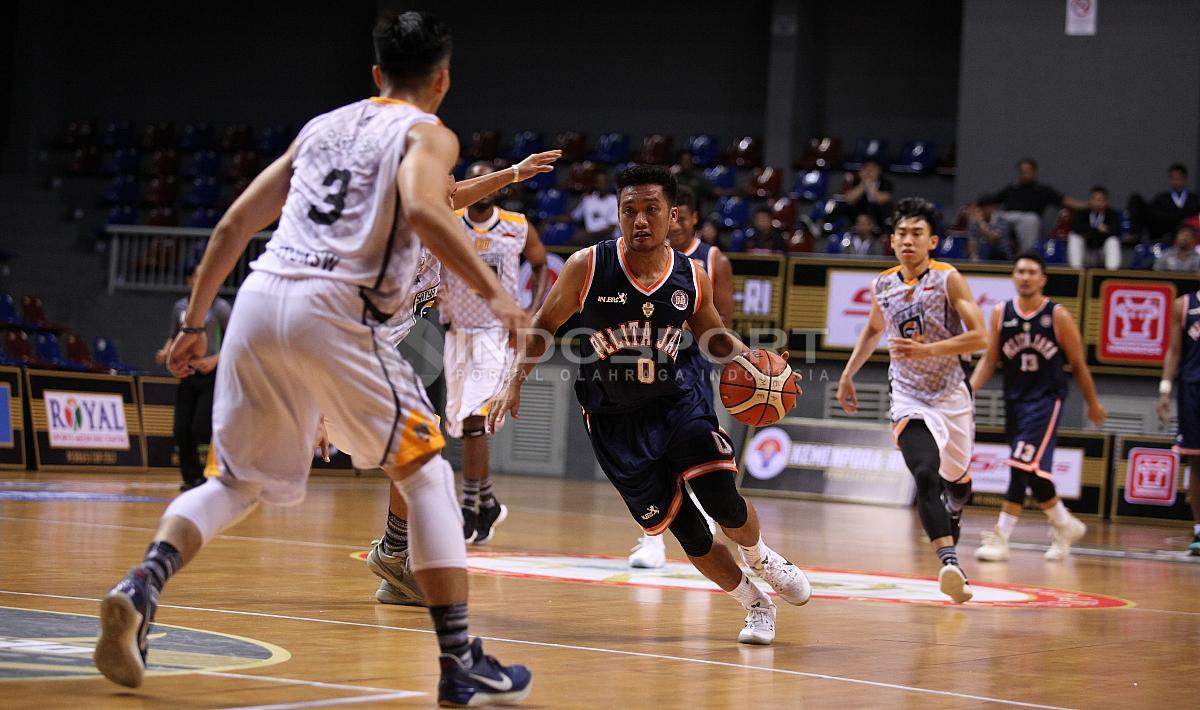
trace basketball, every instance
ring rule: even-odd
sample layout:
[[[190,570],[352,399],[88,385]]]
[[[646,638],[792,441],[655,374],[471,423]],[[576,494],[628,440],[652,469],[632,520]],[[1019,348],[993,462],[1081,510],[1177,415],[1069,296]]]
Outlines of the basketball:
[[[792,369],[783,358],[772,352],[754,349],[737,356],[723,367],[719,389],[721,402],[735,419],[750,426],[765,426],[780,420],[794,407],[797,399],[802,393]]]

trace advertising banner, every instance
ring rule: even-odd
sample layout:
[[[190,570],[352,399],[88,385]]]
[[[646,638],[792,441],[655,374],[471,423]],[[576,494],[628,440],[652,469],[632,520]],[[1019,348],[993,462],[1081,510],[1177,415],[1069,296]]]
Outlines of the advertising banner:
[[[22,374],[20,368],[0,367],[0,469],[26,469],[25,437],[26,427],[24,411]]]
[[[33,370],[25,370],[25,377],[29,402],[37,468],[48,470],[144,471],[146,467],[145,448],[134,377]]]

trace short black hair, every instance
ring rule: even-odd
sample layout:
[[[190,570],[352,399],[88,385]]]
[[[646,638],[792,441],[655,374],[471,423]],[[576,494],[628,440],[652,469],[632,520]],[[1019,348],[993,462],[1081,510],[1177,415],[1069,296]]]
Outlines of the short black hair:
[[[1168,167],[1168,173],[1174,172],[1178,172],[1182,173],[1185,177],[1188,175],[1188,171],[1185,165],[1181,163],[1174,163]]]
[[[691,188],[684,185],[678,185],[676,189],[676,196],[674,202],[674,206],[679,207],[686,207],[690,209],[693,214],[698,214],[698,209],[697,198],[694,191]]]
[[[1038,169],[1038,164],[1036,160],[1028,157],[1025,157],[1018,160],[1016,164],[1018,168],[1023,164],[1029,164],[1034,170]]]
[[[1102,185],[1095,185],[1090,188],[1089,193],[1090,194],[1098,192],[1103,193],[1107,197],[1109,193],[1108,189]]]
[[[1178,225],[1174,231],[1174,235],[1177,236],[1182,231],[1186,231],[1191,233],[1195,238],[1197,235],[1197,229],[1189,223],[1183,222]]]
[[[1015,269],[1017,262],[1023,259],[1031,260],[1038,264],[1043,275],[1045,275],[1047,267],[1044,257],[1036,251],[1030,250],[1025,250],[1018,254],[1014,259],[1013,264]]]
[[[403,87],[411,87],[424,79],[442,62],[450,56],[452,49],[452,37],[448,27],[431,13],[411,11],[398,14],[385,14],[379,18],[372,33],[376,62],[391,81]]]
[[[927,222],[932,234],[937,234],[938,212],[936,206],[930,201],[920,197],[906,197],[897,202],[894,211],[891,224],[893,234],[897,225],[904,219],[921,219]]]
[[[616,181],[618,194],[627,187],[646,185],[658,185],[662,187],[664,195],[668,203],[673,206],[677,204],[678,186],[677,180],[665,166],[635,164],[629,166],[620,172]]]

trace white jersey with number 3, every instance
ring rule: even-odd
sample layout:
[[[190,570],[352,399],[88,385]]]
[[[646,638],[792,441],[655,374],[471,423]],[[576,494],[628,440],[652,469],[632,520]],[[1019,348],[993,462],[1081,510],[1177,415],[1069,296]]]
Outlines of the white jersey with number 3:
[[[322,278],[351,283],[370,290],[373,305],[387,314],[399,310],[414,281],[420,242],[401,214],[396,178],[410,128],[418,124],[438,124],[438,118],[407,103],[373,96],[311,119],[296,138],[291,182],[279,226],[260,257],[250,265],[256,270],[291,278]]]

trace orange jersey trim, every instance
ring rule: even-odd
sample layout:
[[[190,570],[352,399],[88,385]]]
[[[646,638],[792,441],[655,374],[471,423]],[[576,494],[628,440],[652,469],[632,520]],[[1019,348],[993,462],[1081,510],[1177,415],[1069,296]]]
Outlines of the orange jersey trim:
[[[618,260],[621,267],[631,285],[645,296],[651,296],[668,279],[673,269],[674,261],[673,251],[669,247],[665,248],[667,255],[666,263],[663,271],[649,287],[643,287],[630,270],[626,261],[623,243],[618,242],[617,247]]]
[[[582,288],[579,297],[579,304],[578,312],[582,312],[594,277],[595,261],[595,247],[588,247],[588,271]]]

